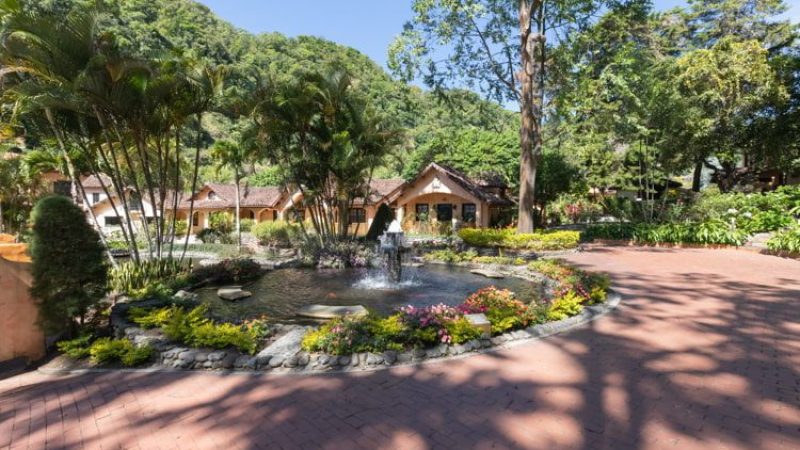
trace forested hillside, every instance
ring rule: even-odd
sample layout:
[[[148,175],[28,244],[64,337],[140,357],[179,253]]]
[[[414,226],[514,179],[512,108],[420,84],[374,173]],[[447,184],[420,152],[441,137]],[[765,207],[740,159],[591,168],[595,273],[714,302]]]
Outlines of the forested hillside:
[[[129,52],[142,55],[176,52],[230,66],[235,70],[253,77],[269,77],[279,83],[288,82],[300,71],[314,71],[328,65],[343,65],[356,79],[373,106],[395,126],[405,131],[407,143],[403,152],[389,162],[379,176],[412,176],[419,168],[441,152],[430,149],[445,136],[472,136],[472,140],[500,142],[512,141],[506,147],[489,149],[483,146],[472,157],[484,158],[475,168],[487,169],[496,158],[482,150],[502,153],[501,160],[512,159],[506,172],[510,183],[515,183],[515,176],[517,146],[512,137],[516,135],[517,115],[468,91],[450,90],[434,94],[392,78],[370,58],[354,49],[312,36],[290,38],[278,33],[250,34],[217,17],[205,6],[190,0],[104,0],[106,13],[103,24],[117,36],[118,43]],[[213,140],[224,139],[235,125],[220,114],[209,113],[203,122],[209,137],[205,144],[210,145]],[[95,4],[89,0],[48,0],[37,3],[36,8],[67,11],[77,3]],[[268,168],[260,167],[251,171],[250,182],[257,184],[273,184],[278,180]],[[211,169],[211,161],[207,161],[201,172],[205,180],[229,181],[230,173]],[[472,168],[461,157],[454,157],[452,162],[464,170]]]

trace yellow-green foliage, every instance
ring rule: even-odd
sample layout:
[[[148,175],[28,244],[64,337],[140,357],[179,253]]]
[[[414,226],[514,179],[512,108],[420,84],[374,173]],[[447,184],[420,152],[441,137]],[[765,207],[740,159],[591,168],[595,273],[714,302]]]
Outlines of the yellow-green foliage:
[[[123,339],[99,338],[90,346],[89,351],[91,358],[95,363],[109,363],[119,361],[126,366],[134,366],[142,364],[151,358],[152,354],[152,348],[148,346],[136,347],[132,342],[127,339]]]
[[[514,258],[510,257],[498,256],[478,256],[472,260],[472,262],[482,264],[487,264],[510,265],[521,266],[527,264],[527,262],[525,259],[518,257]]]
[[[176,308],[174,307],[165,307],[153,309],[138,307],[131,307],[128,312],[128,317],[135,323],[145,329],[160,327],[169,322]]]
[[[149,309],[134,307],[129,310],[129,318],[144,328],[160,327],[169,338],[189,345],[204,347],[217,348],[235,347],[244,352],[251,353],[255,352],[258,340],[265,332],[263,326],[252,323],[242,326],[225,323],[218,324],[206,318],[207,308],[204,304],[186,312],[183,307],[175,306],[153,309]]]
[[[580,239],[580,233],[576,231],[551,231],[532,233],[524,233],[520,234],[511,229],[487,229],[465,228],[460,230],[458,234],[465,243],[479,247],[495,246],[513,249],[525,249],[539,251],[568,249],[577,247]]]
[[[481,331],[469,322],[470,321],[463,317],[458,319],[444,323],[453,344],[461,344],[481,337]]]
[[[583,309],[583,298],[571,290],[562,296],[555,299],[551,304],[547,311],[547,319],[550,321],[556,321],[565,319],[579,314]]]
[[[478,256],[476,252],[472,251],[459,252],[451,249],[443,249],[441,250],[434,250],[424,255],[424,259],[427,261],[441,261],[449,263],[471,262]]]
[[[62,341],[58,342],[57,345],[58,350],[70,357],[77,359],[85,358],[89,356],[89,348],[92,337],[91,335],[85,335],[75,339]]]
[[[193,327],[187,343],[194,346],[216,348],[235,347],[244,352],[251,354],[255,352],[257,343],[255,338],[249,331],[244,329],[240,326],[228,323],[215,324],[208,322]]]

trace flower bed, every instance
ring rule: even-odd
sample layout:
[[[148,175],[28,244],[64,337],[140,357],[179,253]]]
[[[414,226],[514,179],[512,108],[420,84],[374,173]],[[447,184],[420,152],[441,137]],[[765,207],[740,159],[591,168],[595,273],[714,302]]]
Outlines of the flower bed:
[[[489,321],[493,336],[526,328],[531,325],[566,319],[582,312],[584,306],[602,303],[606,301],[609,284],[608,276],[585,272],[557,260],[546,260],[532,263],[529,267],[554,280],[556,284],[551,301],[544,301],[537,299],[517,299],[511,291],[489,287],[479,290],[457,306],[439,305],[421,308],[410,306],[401,308],[393,315],[383,318],[371,314],[363,318],[348,318],[336,319],[307,334],[303,341],[303,349],[310,352],[322,352],[334,355],[344,355],[362,352],[383,352],[389,350],[397,351],[441,345],[461,344],[478,339],[482,333],[465,318],[467,314],[483,313]]]
[[[589,320],[614,306],[605,304],[609,281],[605,276],[583,272],[561,261],[550,261],[521,266],[508,266],[509,270],[529,279],[541,279],[533,270],[544,273],[548,301],[537,298],[517,298],[511,291],[490,287],[478,290],[457,306],[403,307],[387,317],[370,314],[365,317],[335,319],[317,328],[294,325],[267,324],[259,321],[241,324],[215,322],[207,317],[205,308],[194,306],[191,295],[180,291],[174,299],[119,304],[112,310],[111,321],[117,338],[89,338],[61,343],[59,347],[70,356],[89,359],[96,364],[120,364],[128,366],[149,363],[172,368],[199,369],[231,369],[308,371],[376,367],[459,354],[479,350],[519,339],[548,335]],[[470,314],[484,314],[492,331],[486,334],[470,321]],[[271,354],[269,350],[285,339],[295,339],[291,352],[284,354]]]

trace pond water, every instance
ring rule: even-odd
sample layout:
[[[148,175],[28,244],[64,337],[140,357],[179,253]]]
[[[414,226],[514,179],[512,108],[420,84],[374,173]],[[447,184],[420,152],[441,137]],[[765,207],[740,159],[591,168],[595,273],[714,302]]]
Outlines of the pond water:
[[[521,299],[532,299],[537,287],[532,283],[516,278],[492,280],[470,273],[468,269],[433,265],[418,268],[404,267],[400,284],[391,283],[378,271],[363,269],[334,270],[296,269],[283,269],[272,271],[243,288],[253,293],[253,297],[233,302],[221,300],[216,294],[216,288],[198,290],[201,301],[209,306],[212,315],[220,319],[235,320],[265,316],[269,320],[293,321],[298,319],[295,314],[301,307],[312,304],[341,305],[362,305],[383,314],[389,314],[399,307],[407,305],[426,306],[442,303],[455,306],[476,290],[492,285],[514,291]]]

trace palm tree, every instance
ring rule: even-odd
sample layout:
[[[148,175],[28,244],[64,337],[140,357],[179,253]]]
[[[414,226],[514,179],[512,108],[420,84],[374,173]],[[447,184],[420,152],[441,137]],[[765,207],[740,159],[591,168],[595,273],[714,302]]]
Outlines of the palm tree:
[[[256,148],[254,140],[248,138],[246,134],[240,134],[237,141],[226,140],[216,141],[211,150],[211,155],[216,162],[217,172],[225,167],[230,168],[233,172],[236,195],[235,202],[235,223],[237,238],[237,249],[241,251],[242,238],[241,237],[241,222],[240,218],[241,200],[241,180],[243,176],[243,169],[256,158]]]

